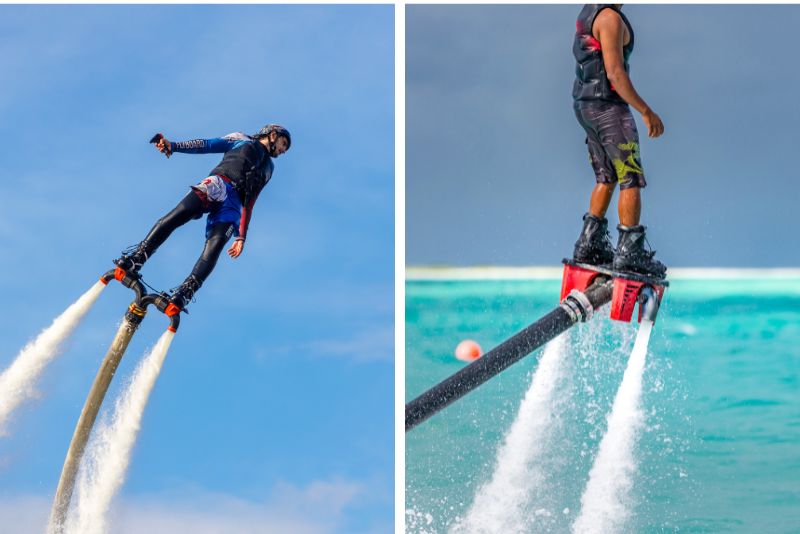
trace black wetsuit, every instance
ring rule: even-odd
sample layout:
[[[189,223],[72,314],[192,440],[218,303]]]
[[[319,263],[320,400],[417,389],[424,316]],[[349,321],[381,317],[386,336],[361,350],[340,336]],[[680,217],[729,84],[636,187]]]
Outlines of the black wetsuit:
[[[211,272],[230,237],[235,234],[238,239],[245,240],[254,205],[260,193],[270,180],[274,167],[272,160],[263,144],[243,134],[236,133],[220,138],[172,143],[173,152],[202,153],[225,152],[223,159],[211,172],[211,176],[198,184],[168,213],[157,221],[143,242],[147,258],[151,256],[160,245],[164,243],[174,230],[193,219],[200,219],[205,213],[209,214],[206,232],[206,242],[202,253],[191,272],[202,284]]]

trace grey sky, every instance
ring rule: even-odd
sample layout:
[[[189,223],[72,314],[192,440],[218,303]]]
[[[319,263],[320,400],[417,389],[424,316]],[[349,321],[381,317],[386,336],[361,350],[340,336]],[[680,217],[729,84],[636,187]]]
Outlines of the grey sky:
[[[581,130],[572,112],[571,89],[575,70],[571,47],[579,5],[485,6],[411,5],[406,13],[406,260],[409,265],[555,264],[571,253],[594,181]],[[796,54],[796,31],[800,24],[800,5],[758,6],[627,5],[624,10],[634,26],[636,40],[630,71],[636,88],[665,121],[666,135],[653,141],[642,136],[642,158],[649,185],[644,192],[643,223],[649,226],[649,240],[665,262],[673,266],[799,266],[795,211],[799,196],[795,127],[800,121],[800,75]],[[609,213],[612,225],[616,225],[616,198]]]

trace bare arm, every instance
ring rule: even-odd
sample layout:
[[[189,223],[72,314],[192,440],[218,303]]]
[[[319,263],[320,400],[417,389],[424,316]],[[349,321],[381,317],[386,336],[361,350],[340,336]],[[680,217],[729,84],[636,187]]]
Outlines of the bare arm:
[[[613,9],[604,9],[596,18],[592,29],[594,35],[600,43],[606,74],[614,89],[624,100],[641,114],[647,128],[649,137],[659,137],[664,131],[664,126],[659,116],[654,112],[637,92],[624,68],[623,49],[626,28],[620,16]]]

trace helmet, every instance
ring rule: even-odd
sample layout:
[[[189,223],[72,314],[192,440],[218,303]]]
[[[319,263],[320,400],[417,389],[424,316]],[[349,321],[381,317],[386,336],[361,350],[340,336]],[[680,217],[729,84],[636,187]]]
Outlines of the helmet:
[[[282,126],[275,124],[269,124],[258,130],[260,131],[251,137],[256,138],[267,137],[270,133],[275,132],[277,133],[278,137],[285,137],[287,141],[287,150],[291,145],[291,136],[288,130]]]

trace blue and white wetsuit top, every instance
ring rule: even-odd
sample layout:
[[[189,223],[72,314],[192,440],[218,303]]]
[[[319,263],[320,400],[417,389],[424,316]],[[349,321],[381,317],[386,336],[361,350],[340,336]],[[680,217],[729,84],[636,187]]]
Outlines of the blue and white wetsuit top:
[[[239,146],[246,142],[253,142],[254,140],[249,136],[240,132],[234,132],[219,138],[205,139],[198,139],[171,143],[173,152],[192,153],[196,154],[215,153],[223,153]]]

